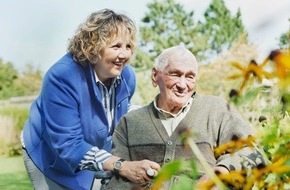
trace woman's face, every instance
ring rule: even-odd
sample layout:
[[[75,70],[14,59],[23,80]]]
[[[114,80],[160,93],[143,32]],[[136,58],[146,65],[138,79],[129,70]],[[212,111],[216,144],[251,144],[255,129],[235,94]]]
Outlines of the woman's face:
[[[112,43],[101,51],[100,56],[101,57],[95,65],[95,71],[99,79],[103,82],[110,78],[114,78],[120,75],[125,65],[127,64],[133,53],[131,48],[130,41],[129,37],[125,38],[118,37],[112,41]]]

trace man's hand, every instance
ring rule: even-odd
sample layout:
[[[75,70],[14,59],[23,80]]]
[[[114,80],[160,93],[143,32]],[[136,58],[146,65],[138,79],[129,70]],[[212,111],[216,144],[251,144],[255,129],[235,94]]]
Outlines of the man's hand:
[[[143,184],[147,181],[152,179],[152,177],[147,175],[146,171],[149,169],[152,169],[156,176],[160,169],[160,165],[158,163],[151,161],[147,160],[144,160],[140,161],[125,161],[123,162],[123,166],[119,171],[119,173],[120,175],[125,177],[131,181],[135,183]]]
[[[230,172],[226,167],[222,166],[217,166],[213,167],[214,172],[217,174],[228,174]],[[204,183],[210,180],[211,180],[209,176],[207,175],[209,174],[206,174],[202,176],[197,182],[197,186],[202,183]],[[212,188],[210,189],[212,190],[219,190],[216,186]]]

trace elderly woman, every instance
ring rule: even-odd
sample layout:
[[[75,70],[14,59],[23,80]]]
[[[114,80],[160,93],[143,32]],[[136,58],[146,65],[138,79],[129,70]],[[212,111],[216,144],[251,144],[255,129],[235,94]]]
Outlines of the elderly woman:
[[[50,189],[57,190],[70,189],[85,190],[93,188],[94,176],[94,171],[111,170],[136,182],[142,182],[148,179],[146,168],[151,167],[159,170],[159,164],[147,160],[136,162],[125,162],[119,157],[110,154],[111,142],[111,137],[118,121],[130,108],[130,100],[135,90],[136,82],[135,75],[131,67],[127,65],[135,49],[136,43],[136,28],[134,22],[124,14],[118,14],[111,10],[105,9],[91,14],[88,18],[78,29],[75,35],[70,41],[67,53],[49,69],[44,78],[42,90],[39,96],[31,106],[29,118],[24,127],[22,135],[23,155],[26,168],[34,188],[43,190]],[[123,163],[127,170],[118,171],[122,168]]]

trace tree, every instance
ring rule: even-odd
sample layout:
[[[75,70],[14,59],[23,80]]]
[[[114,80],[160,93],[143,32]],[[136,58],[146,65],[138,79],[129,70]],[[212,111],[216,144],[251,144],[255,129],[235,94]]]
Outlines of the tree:
[[[223,1],[219,5],[218,1],[213,1],[205,14],[206,18],[204,22],[199,22],[194,20],[194,11],[185,11],[184,7],[173,0],[153,0],[151,3],[147,4],[148,10],[142,20],[141,26],[139,29],[141,38],[139,47],[136,52],[135,60],[130,63],[136,68],[137,74],[141,80],[137,84],[136,97],[141,97],[141,99],[136,99],[137,103],[142,104],[147,104],[154,96],[157,92],[154,90],[147,90],[151,88],[150,78],[146,77],[151,73],[147,70],[152,67],[155,57],[164,49],[182,43],[196,56],[199,61],[203,60],[212,56],[214,52],[218,53],[222,47],[226,47],[234,41],[239,39],[239,35],[244,29],[240,17],[240,13],[239,11],[235,17],[232,17],[228,9],[227,10]],[[221,23],[218,29],[214,20],[214,18]],[[217,15],[211,17],[208,15]],[[243,36],[247,39],[247,35]]]
[[[194,18],[194,11],[185,11],[184,7],[173,0],[153,0],[153,2],[147,5],[149,12],[145,14],[144,18],[142,20],[142,25],[140,28],[141,39],[139,55],[136,58],[136,66],[140,66],[139,62],[144,61],[145,55],[147,53],[151,59],[151,62],[147,63],[147,68],[152,66],[153,60],[163,49],[182,43],[200,60],[212,56],[212,53],[220,53],[224,48],[228,48],[232,42],[244,33],[244,27],[241,20],[241,14],[239,10],[236,15],[232,17],[230,12],[226,7],[223,0],[213,0],[209,7],[205,13],[205,21],[195,23]]]
[[[14,68],[12,63],[10,62],[4,63],[2,59],[0,57],[0,99],[4,99],[9,97],[14,94],[13,93],[12,88],[16,79],[18,78],[18,71]]]
[[[282,34],[279,39],[279,47],[282,49],[290,49],[290,28],[289,31]],[[289,20],[290,22],[290,19]]]
[[[153,65],[153,61],[149,55],[145,52],[139,48],[136,49],[136,50],[134,59],[131,64],[135,67],[137,71],[142,71],[147,69]],[[137,61],[134,61],[135,60]]]
[[[38,68],[34,68],[32,64],[26,64],[24,70],[18,79],[15,81],[13,89],[14,89],[14,96],[20,96],[37,95],[39,92],[41,87],[42,81],[42,73],[40,69]]]
[[[205,21],[202,25],[202,33],[208,38],[207,43],[211,47],[209,48],[210,52],[215,53],[220,53],[223,49],[228,49],[235,40],[239,38],[239,36],[245,33],[244,26],[241,19],[241,13],[239,9],[235,16],[231,16],[231,12],[227,8],[223,0],[212,0],[211,4],[204,14]]]
[[[7,99],[14,96],[21,96],[34,95],[38,94],[39,91],[41,87],[42,76],[42,72],[38,69],[33,68],[32,64],[27,64],[25,70],[21,73],[20,73],[16,70],[11,62],[3,63],[2,59],[0,57],[0,99]]]
[[[173,0],[153,0],[153,2],[148,4],[149,12],[145,14],[144,18],[142,19],[143,25],[140,29],[141,39],[140,48],[146,53],[153,59],[165,48],[183,43],[195,54],[200,51],[204,49],[206,45],[206,41],[204,41],[202,36],[199,35],[198,30],[198,26],[194,23],[193,19],[194,11],[186,12],[183,7],[183,6],[177,3]]]

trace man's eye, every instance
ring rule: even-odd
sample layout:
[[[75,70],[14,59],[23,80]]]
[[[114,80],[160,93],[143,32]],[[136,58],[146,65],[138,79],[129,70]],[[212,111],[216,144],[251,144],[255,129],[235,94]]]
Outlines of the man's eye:
[[[187,80],[191,82],[195,82],[195,77],[193,76],[189,76],[188,75]]]
[[[178,74],[174,73],[170,73],[169,76],[174,77],[178,77]]]

